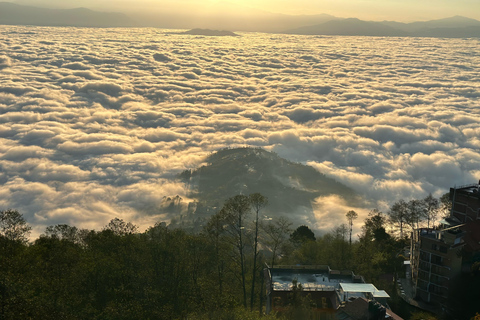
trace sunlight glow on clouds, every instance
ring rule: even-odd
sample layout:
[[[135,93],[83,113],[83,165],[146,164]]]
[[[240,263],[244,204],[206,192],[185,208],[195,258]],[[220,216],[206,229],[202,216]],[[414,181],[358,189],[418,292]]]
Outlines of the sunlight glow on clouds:
[[[209,153],[224,147],[248,146],[263,147],[291,160],[310,164],[327,175],[350,186],[376,204],[388,204],[400,198],[424,197],[430,192],[439,197],[450,185],[477,182],[480,165],[479,115],[480,79],[480,43],[478,39],[444,39],[288,36],[247,33],[237,38],[215,38],[169,35],[158,29],[88,29],[3,26],[0,30],[2,34],[0,65],[0,209],[16,208],[42,233],[45,226],[62,223],[98,229],[115,216],[143,224],[167,218],[160,210],[164,197],[179,195],[186,198],[184,185],[169,180],[182,170],[197,167]],[[334,214],[330,201],[324,212],[315,215]],[[341,204],[338,212],[342,223],[346,204]]]

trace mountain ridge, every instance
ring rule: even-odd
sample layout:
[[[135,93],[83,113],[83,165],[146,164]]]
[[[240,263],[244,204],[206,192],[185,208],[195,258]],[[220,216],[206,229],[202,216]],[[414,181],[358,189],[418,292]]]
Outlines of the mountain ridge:
[[[18,4],[10,2],[0,2],[0,24],[9,25],[64,26],[87,27],[153,27],[171,29],[206,29],[308,35],[384,36],[405,37],[442,37],[461,38],[480,37],[480,21],[462,16],[455,16],[439,19],[406,23],[391,21],[367,21],[356,18],[341,18],[326,14],[294,15],[267,12],[246,8],[232,12],[227,12],[227,8],[219,7],[207,12],[191,14],[161,11],[148,14],[112,12],[95,11],[88,8],[52,9]]]
[[[63,26],[86,27],[130,27],[135,25],[135,22],[126,15],[122,13],[112,12],[101,12],[82,7],[70,9],[54,9],[31,6],[26,6],[8,2],[0,2],[0,24],[9,25],[24,25],[47,26]]]
[[[284,33],[289,34],[314,35],[336,35],[359,36],[408,36],[408,33],[378,22],[364,21],[357,18],[350,18],[342,20],[333,20],[317,25],[303,27],[291,30],[284,31]]]
[[[427,21],[420,21],[409,23],[404,23],[392,21],[366,21],[355,18],[351,18],[333,21],[329,21],[319,24],[293,29],[283,31],[283,33],[289,34],[308,35],[329,35],[352,36],[380,36],[387,37],[391,36],[398,37],[442,37],[461,38],[480,37],[480,21],[473,19],[460,16],[455,16],[447,18]]]

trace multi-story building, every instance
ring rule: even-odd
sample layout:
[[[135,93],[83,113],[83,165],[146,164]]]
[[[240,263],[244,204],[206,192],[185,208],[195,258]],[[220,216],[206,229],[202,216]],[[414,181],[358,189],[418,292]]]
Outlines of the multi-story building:
[[[411,274],[416,298],[428,303],[445,307],[449,298],[449,290],[457,277],[461,274],[463,266],[476,254],[480,253],[480,183],[450,189],[450,198],[452,202],[451,216],[442,220],[439,228],[420,228],[414,231],[412,235],[410,262],[412,270]]]
[[[452,210],[451,219],[457,219],[461,225],[460,228],[465,234],[463,238],[465,245],[463,249],[463,259],[465,264],[471,262],[480,255],[480,180],[479,183],[453,188],[450,189],[450,198],[452,201]]]
[[[464,244],[462,240],[464,233],[458,227],[448,228],[449,229],[437,230],[423,228],[415,230],[412,239],[412,252],[411,256],[412,278],[414,284],[415,296],[425,302],[434,304],[445,305],[448,299],[448,290],[450,286],[450,282],[460,273],[462,264],[461,249]]]
[[[480,221],[480,180],[478,184],[474,184],[458,187],[450,188],[450,198],[452,201],[452,207],[451,216],[455,217],[461,223],[466,223]]]

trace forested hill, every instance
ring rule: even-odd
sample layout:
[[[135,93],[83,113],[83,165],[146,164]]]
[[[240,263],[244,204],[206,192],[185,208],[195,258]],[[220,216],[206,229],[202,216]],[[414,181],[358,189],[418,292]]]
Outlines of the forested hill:
[[[317,197],[335,194],[352,203],[358,200],[353,190],[319,172],[312,167],[288,161],[271,152],[256,148],[239,148],[237,149],[224,149],[210,155],[206,160],[206,164],[195,170],[186,170],[179,176],[189,187],[190,197],[198,200],[194,207],[190,206],[189,214],[182,217],[184,224],[193,223],[197,226],[204,219],[214,213],[216,209],[222,206],[225,200],[239,194],[245,194],[260,193],[268,198],[269,204],[265,210],[264,214],[270,216],[285,216],[292,220],[302,223],[310,223],[314,221],[312,204]],[[180,223],[177,218],[172,224]]]

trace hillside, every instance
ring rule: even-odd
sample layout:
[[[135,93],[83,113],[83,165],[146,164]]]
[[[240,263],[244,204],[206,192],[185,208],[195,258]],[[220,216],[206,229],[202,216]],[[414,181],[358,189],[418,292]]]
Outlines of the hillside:
[[[313,209],[312,204],[317,197],[335,194],[351,202],[357,201],[355,193],[349,188],[334,180],[327,177],[311,167],[286,160],[273,153],[261,149],[241,148],[239,149],[224,149],[210,155],[206,160],[206,164],[198,169],[185,171],[178,177],[189,186],[190,193],[189,197],[197,199],[197,203],[189,205],[189,213],[180,219],[187,224],[200,224],[223,205],[224,201],[230,197],[240,194],[260,193],[269,198],[269,204],[263,213],[268,216],[285,216],[294,221],[306,223],[314,221]],[[180,223],[176,219],[173,224]]]

